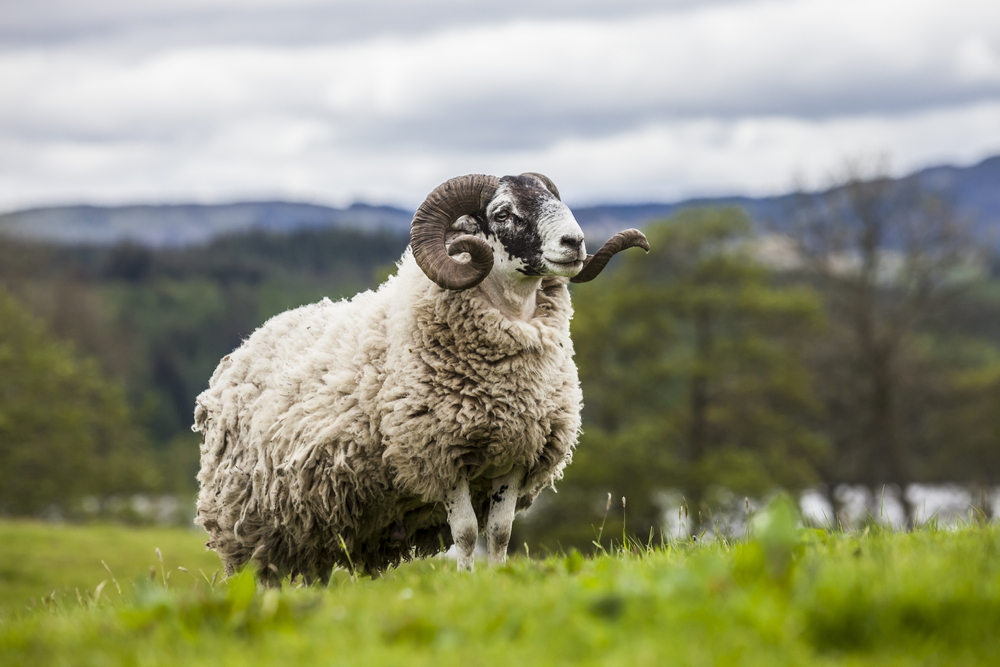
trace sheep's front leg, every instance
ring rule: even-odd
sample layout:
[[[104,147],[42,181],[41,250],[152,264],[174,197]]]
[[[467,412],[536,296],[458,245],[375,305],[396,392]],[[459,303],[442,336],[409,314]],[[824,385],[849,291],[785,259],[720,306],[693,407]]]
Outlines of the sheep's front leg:
[[[472,506],[468,480],[462,477],[446,495],[445,500],[449,523],[457,552],[457,566],[459,571],[472,571],[474,566],[474,552],[478,535],[478,522]]]
[[[524,469],[516,465],[508,474],[494,479],[493,483],[490,507],[487,524],[487,540],[488,562],[491,567],[505,564],[508,545],[510,539],[516,504],[524,476]]]

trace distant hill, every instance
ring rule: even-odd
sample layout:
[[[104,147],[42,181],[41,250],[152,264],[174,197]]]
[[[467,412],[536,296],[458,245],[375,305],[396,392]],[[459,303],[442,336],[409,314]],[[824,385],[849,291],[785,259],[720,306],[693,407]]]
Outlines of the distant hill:
[[[310,204],[279,202],[247,202],[221,205],[142,205],[118,207],[70,206],[31,209],[0,215],[0,232],[19,237],[66,244],[109,245],[125,241],[151,247],[177,247],[204,244],[219,236],[250,231],[282,233],[311,228],[338,228],[407,233],[413,212],[395,207],[355,204],[345,209]],[[691,199],[678,202],[574,207],[574,213],[588,237],[600,243],[621,228],[637,226],[668,216],[683,208],[728,205],[742,206],[754,220],[775,222],[780,228],[790,208],[792,194],[773,197],[755,198],[742,196]],[[968,167],[939,166],[922,170],[913,175],[950,195],[962,213],[974,216],[981,231],[1000,228],[1000,155]]]
[[[221,205],[141,205],[117,207],[71,206],[31,209],[0,215],[0,231],[18,237],[65,244],[110,245],[125,241],[151,247],[178,247],[205,244],[220,236],[253,231],[285,233],[301,229],[340,228],[407,233],[413,213],[398,208],[357,204],[344,209],[311,204],[279,202],[247,202]]]
[[[793,203],[793,193],[779,196],[756,198],[740,196],[691,199],[674,203],[658,204],[609,205],[574,208],[574,215],[588,235],[599,239],[606,238],[624,227],[640,226],[652,220],[668,217],[685,208],[712,206],[738,206],[744,208],[754,221],[773,223],[780,229],[787,219]],[[978,231],[985,236],[985,232],[1000,229],[1000,156],[995,156],[969,167],[940,166],[923,169],[907,177],[919,179],[931,188],[944,193],[955,203],[960,213],[974,218]]]

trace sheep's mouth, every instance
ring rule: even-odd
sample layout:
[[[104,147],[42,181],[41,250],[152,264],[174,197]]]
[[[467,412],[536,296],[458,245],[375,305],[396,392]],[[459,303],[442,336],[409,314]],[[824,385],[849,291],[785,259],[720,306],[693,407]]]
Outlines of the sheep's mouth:
[[[551,271],[555,274],[567,277],[571,277],[579,273],[582,268],[584,263],[582,259],[574,259],[561,262],[546,258],[545,261],[549,266]]]

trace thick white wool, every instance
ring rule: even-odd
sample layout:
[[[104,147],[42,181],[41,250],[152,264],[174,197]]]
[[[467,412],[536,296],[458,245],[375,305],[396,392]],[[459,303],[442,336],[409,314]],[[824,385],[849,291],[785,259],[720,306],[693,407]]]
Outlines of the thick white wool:
[[[581,397],[569,331],[572,311],[565,278],[547,278],[538,296],[535,317],[529,322],[509,321],[472,291],[444,291],[428,279],[406,252],[397,275],[375,290],[335,304],[328,299],[274,316],[221,363],[197,401],[194,428],[203,433],[197,521],[211,534],[208,545],[219,553],[229,571],[253,558],[263,570],[323,577],[333,565],[362,566],[373,573],[413,556],[434,553],[452,543],[443,502],[445,493],[461,475],[471,478],[473,506],[482,526],[489,504],[490,479],[520,464],[529,471],[517,507],[527,508],[542,489],[560,477],[579,436]]]

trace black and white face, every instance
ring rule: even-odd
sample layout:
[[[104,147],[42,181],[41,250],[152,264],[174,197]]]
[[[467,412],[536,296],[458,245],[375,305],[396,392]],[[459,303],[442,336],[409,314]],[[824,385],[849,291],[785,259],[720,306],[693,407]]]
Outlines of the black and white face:
[[[527,175],[501,177],[499,187],[484,213],[460,219],[452,228],[483,237],[494,249],[494,269],[511,277],[554,276],[574,277],[581,270],[586,254],[583,233],[570,210],[535,177]]]

